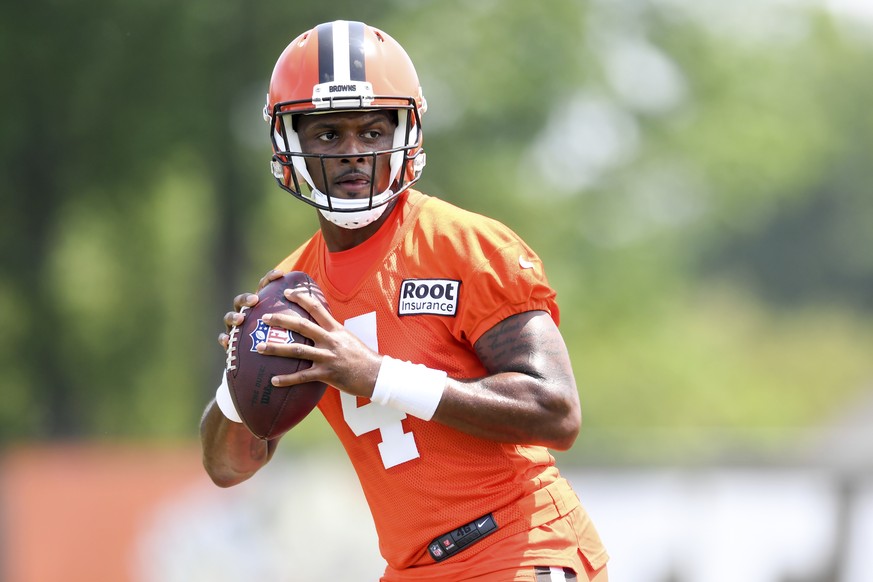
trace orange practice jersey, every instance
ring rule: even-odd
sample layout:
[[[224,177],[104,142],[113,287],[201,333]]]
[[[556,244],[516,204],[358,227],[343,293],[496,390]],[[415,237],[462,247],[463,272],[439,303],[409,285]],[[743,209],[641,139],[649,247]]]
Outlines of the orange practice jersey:
[[[374,519],[381,551],[390,572],[405,571],[409,579],[445,579],[452,570],[466,571],[488,548],[506,542],[500,553],[500,564],[505,568],[550,560],[547,565],[578,567],[577,539],[551,540],[548,527],[540,527],[579,508],[578,498],[554,465],[554,459],[544,447],[500,443],[477,438],[432,421],[425,421],[330,388],[318,406],[345,447],[359,478]],[[547,311],[557,323],[559,312],[539,258],[517,235],[500,223],[411,190],[403,196],[377,235],[358,247],[341,253],[328,253],[320,232],[279,265],[281,271],[299,270],[308,273],[324,291],[334,317],[377,352],[445,371],[453,378],[475,378],[487,375],[472,346],[493,325],[512,315],[531,310]],[[426,551],[431,540],[491,512],[498,530],[439,564]],[[586,558],[597,566],[607,558],[587,517],[580,509],[585,521],[578,530],[590,529]],[[535,532],[519,547],[516,541],[523,532]]]

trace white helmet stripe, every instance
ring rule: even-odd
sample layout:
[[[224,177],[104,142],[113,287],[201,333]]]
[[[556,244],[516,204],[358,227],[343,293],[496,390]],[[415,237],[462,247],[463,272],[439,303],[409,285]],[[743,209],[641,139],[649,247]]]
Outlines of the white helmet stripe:
[[[350,81],[349,34],[349,26],[347,21],[337,21],[333,23],[333,62],[334,68],[333,72],[334,76],[333,81]]]
[[[366,81],[365,54],[365,25],[359,22],[339,21],[318,25],[318,50],[319,84],[333,82]]]

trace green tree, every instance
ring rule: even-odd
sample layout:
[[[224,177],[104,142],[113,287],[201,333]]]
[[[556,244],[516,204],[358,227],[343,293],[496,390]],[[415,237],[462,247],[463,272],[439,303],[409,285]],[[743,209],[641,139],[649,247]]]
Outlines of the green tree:
[[[562,306],[562,327],[575,360],[589,427],[752,428],[813,423],[869,378],[871,252],[871,181],[870,44],[841,30],[831,15],[808,8],[760,5],[750,14],[730,5],[608,2],[420,2],[246,3],[94,2],[77,6],[45,0],[0,8],[0,66],[3,72],[0,198],[3,226],[0,236],[0,363],[4,370],[0,441],[29,437],[193,436],[201,409],[218,381],[222,356],[214,340],[233,294],[251,289],[259,277],[316,229],[313,212],[280,191],[268,175],[269,145],[260,112],[272,65],[293,34],[336,17],[364,20],[386,30],[407,48],[418,68],[430,107],[424,121],[428,162],[421,189],[505,221],[523,235],[544,258]]]

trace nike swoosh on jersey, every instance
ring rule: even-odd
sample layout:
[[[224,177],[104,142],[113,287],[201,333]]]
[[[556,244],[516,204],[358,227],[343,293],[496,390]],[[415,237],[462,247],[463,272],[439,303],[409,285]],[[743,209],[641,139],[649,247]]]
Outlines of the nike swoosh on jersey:
[[[535,264],[531,262],[526,259],[525,259],[523,255],[519,255],[519,264],[522,269],[527,269],[534,268]]]

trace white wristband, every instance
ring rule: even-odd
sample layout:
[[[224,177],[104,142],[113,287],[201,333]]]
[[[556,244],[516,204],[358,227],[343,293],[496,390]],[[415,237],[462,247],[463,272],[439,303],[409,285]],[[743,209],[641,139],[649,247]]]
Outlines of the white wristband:
[[[243,422],[236,409],[231,396],[227,382],[226,371],[222,373],[222,380],[216,392],[215,401],[220,410],[228,420],[238,423]]]
[[[371,400],[379,404],[397,409],[427,421],[431,420],[442,397],[448,376],[446,372],[429,368],[425,366],[395,359],[384,355],[382,361]]]

